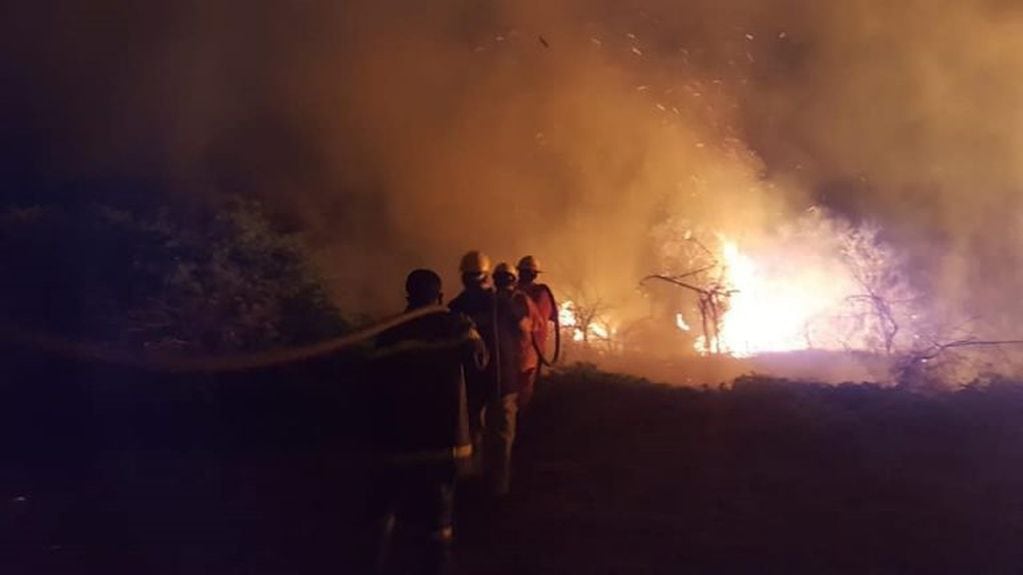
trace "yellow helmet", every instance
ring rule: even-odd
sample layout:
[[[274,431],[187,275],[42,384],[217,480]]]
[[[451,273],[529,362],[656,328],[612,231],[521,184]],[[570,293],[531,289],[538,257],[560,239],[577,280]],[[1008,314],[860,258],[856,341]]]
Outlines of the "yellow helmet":
[[[474,250],[467,253],[463,256],[460,262],[459,269],[462,274],[468,274],[485,275],[490,273],[491,263],[489,257],[479,251]]]
[[[541,269],[538,261],[533,255],[527,255],[520,259],[517,265],[517,270],[527,270],[536,273],[540,273]]]

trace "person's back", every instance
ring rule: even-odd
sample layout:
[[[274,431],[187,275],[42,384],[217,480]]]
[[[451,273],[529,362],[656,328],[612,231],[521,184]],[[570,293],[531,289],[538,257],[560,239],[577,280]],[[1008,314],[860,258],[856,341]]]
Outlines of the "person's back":
[[[416,270],[409,274],[406,284],[410,312],[437,305],[436,311],[407,321],[382,333],[377,339],[373,357],[371,400],[372,436],[379,456],[375,465],[368,502],[367,532],[374,540],[364,545],[366,569],[379,571],[387,566],[390,535],[396,524],[405,526],[424,553],[417,563],[423,573],[441,573],[447,564],[453,530],[454,487],[457,462],[472,454],[467,418],[464,372],[467,366],[484,365],[486,354],[479,336],[468,319],[461,315],[439,307],[442,301],[440,276],[429,270]]]
[[[546,284],[536,282],[541,271],[539,263],[534,256],[525,256],[516,264],[519,275],[517,289],[529,298],[534,316],[531,338],[538,360],[536,365],[527,366],[520,390],[520,406],[525,407],[531,400],[540,371],[540,364],[549,365],[557,361],[560,350],[559,334],[555,330],[554,335],[555,340],[553,354],[548,356],[548,344],[551,328],[558,330],[558,310],[556,301],[552,292]]]
[[[539,312],[527,294],[511,286],[509,289],[499,290],[496,295],[498,333],[502,389],[502,393],[517,393],[522,390],[524,373],[537,368],[540,361],[533,342],[536,327],[540,322]]]
[[[473,324],[462,315],[449,311],[439,311],[398,326],[380,335],[377,341],[377,360],[380,364],[376,379],[377,412],[375,437],[383,449],[399,457],[447,450],[466,451],[470,443],[468,430],[463,365],[467,358],[466,344],[474,335]]]
[[[493,321],[494,305],[494,290],[480,286],[467,286],[461,293],[449,302],[448,306],[450,310],[461,314],[471,319],[485,338]]]
[[[527,380],[530,367],[534,370],[538,359],[532,344],[533,323],[536,319],[536,311],[526,294],[515,289],[515,275],[507,264],[503,263],[494,268],[493,276],[495,285],[495,353],[491,363],[497,363],[498,379],[497,392],[489,398],[486,411],[484,458],[487,478],[494,495],[499,496],[507,495],[510,488],[511,456],[516,432],[519,391]]]
[[[468,286],[449,303],[449,309],[470,319],[480,334],[488,350],[493,354],[495,342],[494,322],[495,318],[495,295],[494,290],[478,286]],[[496,365],[490,365],[487,369],[481,372],[469,373],[467,382],[471,390],[476,390],[484,394],[488,392],[496,376]]]
[[[536,332],[537,342],[541,349],[546,349],[544,347],[548,337],[548,330],[547,322],[551,322],[556,321],[557,310],[551,290],[546,284],[538,283],[519,284],[519,289],[528,296],[536,307],[538,316],[543,320]]]
[[[462,257],[459,267],[463,288],[462,292],[449,302],[449,309],[470,318],[474,323],[490,356],[490,360],[485,370],[469,371],[466,375],[466,384],[470,431],[474,449],[474,459],[469,467],[469,471],[480,472],[483,465],[482,457],[483,449],[484,422],[483,417],[487,402],[496,399],[500,391],[498,366],[499,354],[496,348],[495,329],[496,307],[495,292],[488,284],[490,268],[489,257],[477,251],[470,251]]]
[[[557,322],[558,309],[554,296],[548,285],[536,282],[541,271],[539,263],[534,256],[524,256],[518,263],[519,279],[518,288],[529,296],[536,308],[541,321],[537,323],[534,335],[537,345],[542,350],[546,350],[549,330],[548,322]]]

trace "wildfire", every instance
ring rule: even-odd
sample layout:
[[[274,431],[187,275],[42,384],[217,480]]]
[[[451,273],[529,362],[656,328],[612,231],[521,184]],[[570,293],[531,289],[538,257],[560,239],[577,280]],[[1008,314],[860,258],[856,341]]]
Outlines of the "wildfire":
[[[855,227],[845,222],[828,219],[825,214],[813,210],[794,227],[795,231],[764,243],[754,252],[744,252],[735,240],[719,237],[722,280],[729,294],[716,334],[715,346],[708,345],[704,337],[696,343],[697,350],[703,353],[717,352],[740,356],[811,349],[888,352],[899,343],[898,336],[907,337],[917,317],[912,308],[915,296],[890,247],[878,240],[878,229],[870,226]]]
[[[814,209],[772,236],[748,239],[748,246],[741,247],[738,240],[716,233],[706,245],[687,232],[674,244],[666,246],[665,273],[648,276],[681,291],[671,292],[674,303],[674,328],[696,339],[692,345],[700,355],[721,354],[739,357],[813,349],[833,351],[856,350],[886,354],[912,340],[918,316],[913,303],[917,298],[901,268],[899,257],[879,237],[878,228],[867,225],[855,226]],[[579,301],[565,301],[559,308],[560,323],[573,341],[586,345],[605,344],[608,350],[638,347],[635,342],[620,342],[616,339],[648,333],[599,306],[580,305]],[[680,246],[694,245],[688,255]],[[634,322],[650,321],[649,315]]]
[[[792,351],[806,349],[814,345],[815,328],[819,330],[836,317],[840,317],[848,304],[848,295],[856,292],[848,277],[836,276],[834,267],[824,262],[808,265],[797,258],[772,258],[768,256],[759,261],[742,252],[736,242],[723,239],[721,252],[725,274],[725,280],[732,293],[722,319],[717,341],[717,351],[737,356],[748,356],[760,353]],[[698,351],[704,353],[712,351],[702,337],[696,344]],[[826,347],[838,338],[827,336],[819,344]]]
[[[596,340],[609,341],[615,336],[617,329],[607,318],[597,317],[594,311],[582,309],[574,302],[570,300],[566,300],[559,305],[559,321],[561,328],[571,330],[572,340],[576,342],[590,342]]]

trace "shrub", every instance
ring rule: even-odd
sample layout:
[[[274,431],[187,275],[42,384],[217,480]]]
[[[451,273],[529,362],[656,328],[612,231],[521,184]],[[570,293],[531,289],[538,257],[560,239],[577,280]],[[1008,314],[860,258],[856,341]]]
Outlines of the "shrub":
[[[234,201],[222,209],[195,215],[164,208],[145,213],[100,204],[73,210],[59,205],[0,209],[0,257],[6,271],[0,287],[4,316],[20,327],[123,346],[217,352],[247,350],[309,342],[342,332],[346,326],[337,309],[332,305],[315,269],[310,266],[296,235],[274,230],[256,203]]]

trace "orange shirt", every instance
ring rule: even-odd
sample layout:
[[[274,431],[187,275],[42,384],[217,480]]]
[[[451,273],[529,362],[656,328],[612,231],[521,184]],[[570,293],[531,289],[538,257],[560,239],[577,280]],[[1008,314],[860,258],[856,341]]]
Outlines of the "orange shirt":
[[[500,290],[497,297],[499,330],[498,331],[502,389],[507,392],[518,391],[519,373],[536,368],[539,364],[539,358],[533,344],[533,338],[539,324],[543,323],[536,306],[524,291],[515,290],[505,292]]]
[[[534,333],[538,346],[544,351],[546,348],[546,344],[549,332],[549,322],[556,321],[558,311],[551,292],[546,284],[533,284],[519,286],[520,290],[527,294],[537,310],[538,318],[536,322]]]

